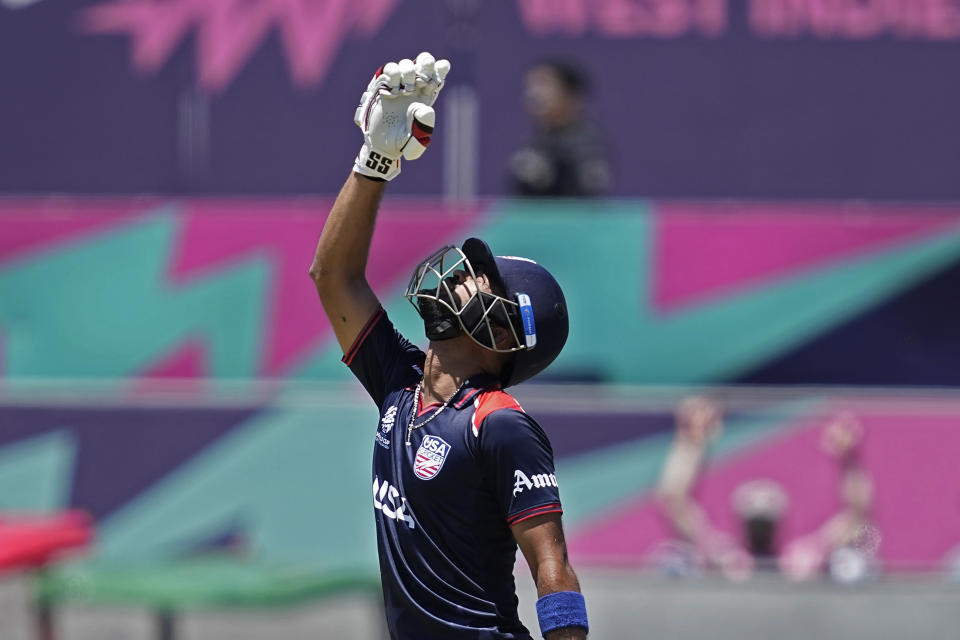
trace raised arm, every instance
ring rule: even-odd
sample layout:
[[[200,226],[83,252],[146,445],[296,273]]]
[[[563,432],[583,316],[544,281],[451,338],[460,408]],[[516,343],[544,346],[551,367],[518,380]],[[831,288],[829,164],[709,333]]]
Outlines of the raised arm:
[[[329,215],[320,237],[310,272],[341,348],[346,352],[379,305],[378,301],[366,279],[365,271],[378,208],[386,183],[400,174],[402,158],[413,160],[420,157],[430,142],[435,116],[432,106],[443,86],[451,64],[445,60],[435,61],[431,54],[423,52],[414,61],[407,59],[384,65],[374,76],[361,98],[353,120],[363,133],[364,143],[355,160],[353,172],[341,190]]]
[[[815,577],[827,563],[832,552],[841,547],[850,546],[868,555],[874,551],[869,515],[873,494],[871,476],[860,463],[860,449],[864,434],[864,427],[853,413],[841,412],[832,418],[825,426],[821,435],[821,449],[838,463],[841,473],[840,486],[841,508],[815,531],[792,541],[786,548],[780,559],[781,570],[791,579],[803,580]]]
[[[693,486],[700,473],[708,444],[722,430],[722,410],[718,404],[702,396],[691,396],[680,402],[676,414],[676,434],[663,466],[657,492],[661,510],[677,536],[695,546],[707,562],[721,569],[728,578],[744,579],[753,570],[750,555],[728,535],[714,527],[706,513],[692,495]]]
[[[838,415],[826,425],[821,440],[821,448],[836,461],[841,471],[840,494],[842,505],[841,510],[822,527],[821,535],[831,549],[845,545],[854,544],[868,522],[872,498],[872,481],[870,475],[861,464],[860,452],[864,434],[864,428],[856,416],[845,412]]]
[[[358,173],[352,173],[342,188],[326,221],[319,240],[310,273],[341,348],[346,353],[363,327],[378,307],[379,303],[365,276],[366,267],[377,211],[386,182],[369,178]]]
[[[700,473],[708,443],[720,429],[722,424],[720,410],[716,404],[701,396],[692,396],[681,401],[676,412],[676,434],[663,466],[658,487],[658,496],[664,514],[677,536],[702,548],[704,539],[710,535],[712,528],[706,515],[692,496],[693,485]]]
[[[583,605],[579,582],[569,561],[559,514],[546,514],[521,521],[510,528],[530,568],[538,593],[537,609],[542,629],[545,625],[572,623],[544,633],[545,640],[584,640],[587,636],[585,607],[582,612],[582,625],[576,623],[580,620],[580,609]]]

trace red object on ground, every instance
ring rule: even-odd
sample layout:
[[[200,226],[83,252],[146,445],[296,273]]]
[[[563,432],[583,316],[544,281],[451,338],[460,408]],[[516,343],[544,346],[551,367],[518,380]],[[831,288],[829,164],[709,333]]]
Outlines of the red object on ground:
[[[70,510],[51,514],[0,514],[0,572],[17,569],[33,569],[42,567],[56,559],[68,550],[77,550],[87,547],[94,539],[94,525],[91,517],[85,512],[78,510]]]

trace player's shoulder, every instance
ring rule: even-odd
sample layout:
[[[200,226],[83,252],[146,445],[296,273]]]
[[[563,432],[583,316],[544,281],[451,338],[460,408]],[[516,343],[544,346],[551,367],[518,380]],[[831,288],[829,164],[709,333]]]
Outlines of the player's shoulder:
[[[478,437],[480,429],[495,423],[500,424],[506,424],[523,423],[531,420],[517,400],[507,392],[499,389],[492,389],[478,392],[473,400],[474,413],[471,418],[471,425],[474,435]]]

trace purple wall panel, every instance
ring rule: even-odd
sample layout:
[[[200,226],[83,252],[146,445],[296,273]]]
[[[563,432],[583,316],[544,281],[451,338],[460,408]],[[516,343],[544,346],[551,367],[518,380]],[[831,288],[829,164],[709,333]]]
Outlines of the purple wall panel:
[[[134,0],[128,3],[40,0],[21,9],[0,9],[0,192],[329,193],[337,191],[360,140],[349,120],[367,75],[385,59],[430,50],[453,58],[452,83],[475,83],[481,102],[480,192],[502,193],[505,161],[530,130],[521,106],[523,69],[542,57],[561,55],[578,59],[594,75],[593,113],[608,136],[615,161],[615,195],[721,197],[960,199],[960,118],[960,86],[952,78],[960,63],[960,9],[947,0],[869,4],[902,9],[851,11],[843,3],[783,2],[779,0],[658,0],[641,4],[622,0],[525,0],[479,3],[473,20],[460,22],[448,13],[454,4],[412,0],[256,0]],[[181,18],[186,21],[167,35],[168,48],[150,65],[132,60],[145,42],[126,33],[82,33],[89,7],[150,7],[139,28],[153,39]],[[438,194],[443,159],[441,118],[437,147],[391,188],[397,194]],[[196,130],[180,112],[193,99],[210,127],[207,142],[192,141],[193,160],[184,158],[183,132]]]
[[[190,56],[178,54],[157,76],[136,79],[130,75],[127,43],[121,39],[84,37],[75,32],[75,12],[80,3],[43,2],[18,11],[0,8],[0,56],[5,62],[0,68],[0,141],[0,189],[13,192],[72,191],[80,192],[157,191],[176,189],[176,143],[175,110],[178,88],[186,83]]]
[[[98,519],[107,516],[204,448],[255,414],[259,408],[196,408],[147,406],[143,407],[84,407],[0,406],[0,447],[56,430],[68,430],[76,440],[77,454],[72,472],[69,505],[85,509]]]

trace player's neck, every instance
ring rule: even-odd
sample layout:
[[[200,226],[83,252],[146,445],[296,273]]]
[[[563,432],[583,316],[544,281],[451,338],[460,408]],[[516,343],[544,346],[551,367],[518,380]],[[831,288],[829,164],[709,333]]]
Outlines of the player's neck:
[[[426,357],[422,390],[424,404],[447,401],[461,386],[468,378],[479,373],[494,371],[499,364],[495,358],[490,358],[487,354],[494,354],[478,347],[466,335],[448,340],[431,342]]]

